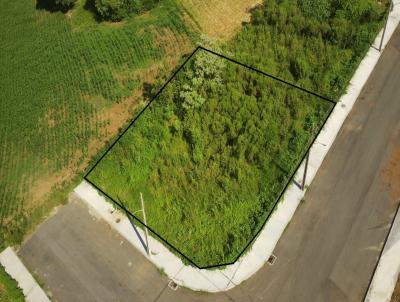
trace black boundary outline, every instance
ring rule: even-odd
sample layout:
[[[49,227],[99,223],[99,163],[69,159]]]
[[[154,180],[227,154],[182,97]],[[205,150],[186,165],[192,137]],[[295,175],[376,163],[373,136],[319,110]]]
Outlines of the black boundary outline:
[[[250,66],[239,62],[226,56],[200,46],[198,46],[186,59],[182,64],[152,98],[147,104],[118,136],[102,155],[89,170],[85,175],[84,179],[114,203],[131,217],[154,234],[163,242],[166,244],[194,266],[199,269],[208,269],[230,265],[234,264],[246,251],[249,246],[253,243],[261,231],[279,203],[287,188],[291,183],[298,170],[326,123],[332,112],[338,103],[326,97],[303,88]],[[162,92],[165,88],[175,77],[182,69],[186,64],[199,50],[202,50],[222,58],[265,76],[311,95],[334,104],[325,119],[319,130],[311,142],[298,163],[296,167],[290,175],[286,184],[276,200],[261,226],[252,238],[235,259],[231,262],[220,264],[204,266],[199,266],[175,247],[150,227],[145,224],[133,214],[123,205],[119,202],[116,201],[94,183],[88,179],[89,174],[92,172],[99,163],[116,144],[135,122]]]
[[[398,204],[398,205],[391,223],[390,227],[386,236],[381,250],[378,257],[373,271],[369,281],[368,284],[367,288],[362,301],[364,302],[366,299],[373,280],[381,258],[383,254],[383,252],[385,248],[391,232],[395,221],[397,216],[400,209],[400,200]]]

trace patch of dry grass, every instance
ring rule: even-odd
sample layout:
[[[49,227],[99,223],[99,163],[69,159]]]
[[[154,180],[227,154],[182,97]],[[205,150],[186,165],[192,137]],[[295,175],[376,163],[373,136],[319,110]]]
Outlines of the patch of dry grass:
[[[193,21],[201,27],[200,30],[205,34],[213,38],[227,40],[235,35],[241,27],[242,23],[250,21],[250,9],[263,2],[261,0],[178,0],[181,4],[189,13],[194,20]]]

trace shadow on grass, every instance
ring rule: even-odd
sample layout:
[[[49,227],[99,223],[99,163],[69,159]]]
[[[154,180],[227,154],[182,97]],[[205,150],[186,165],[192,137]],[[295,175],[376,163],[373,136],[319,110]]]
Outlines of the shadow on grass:
[[[36,9],[43,10],[45,10],[53,13],[56,12],[60,12],[65,13],[73,7],[73,5],[67,6],[57,5],[54,0],[37,0],[36,5]]]
[[[36,3],[36,9],[41,10],[45,10],[52,13],[57,12],[67,13],[67,12],[73,8],[74,8],[74,4],[68,6],[58,5],[55,2],[55,0],[37,0]],[[102,21],[96,10],[95,4],[95,0],[86,0],[85,2],[84,0],[83,8],[91,13],[96,21],[100,23]]]
[[[102,20],[97,12],[95,4],[95,0],[86,0],[84,4],[83,8],[91,13],[96,21],[97,22],[99,23],[103,21]]]
[[[288,169],[283,168],[278,162],[274,160],[273,163],[274,161],[274,163],[284,175],[289,175],[290,173],[286,170]],[[294,177],[292,177],[294,178],[290,181],[294,184],[300,189],[302,189],[301,183],[300,185],[297,181],[296,181]]]

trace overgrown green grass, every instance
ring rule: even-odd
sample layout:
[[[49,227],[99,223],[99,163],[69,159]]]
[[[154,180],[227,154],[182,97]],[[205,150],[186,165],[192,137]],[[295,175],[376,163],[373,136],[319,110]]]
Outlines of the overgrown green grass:
[[[116,200],[121,200],[133,212],[140,210],[139,195],[143,193],[148,214],[148,225],[200,266],[232,262],[261,226],[306,148],[330,109],[330,104],[257,75],[239,69],[230,63],[213,62],[210,66],[222,66],[222,74],[210,77],[194,59],[141,117],[90,175],[90,179]],[[343,93],[351,76],[381,27],[388,4],[373,0],[343,1],[324,0],[322,4],[316,1],[265,1],[264,6],[253,11],[252,19],[232,41],[222,45],[223,50],[240,61],[337,100]],[[202,63],[213,59],[199,58]],[[215,81],[220,75],[222,81]]]
[[[389,1],[365,0],[272,0],[264,2],[264,6],[253,11],[250,23],[243,26],[241,32],[225,46],[225,50],[232,54],[240,61],[303,87],[334,99],[338,99],[344,92],[355,70],[371,45],[379,31],[384,26],[384,17],[387,12]]]
[[[140,192],[144,195],[148,225],[200,267],[233,262],[262,225],[316,133],[333,107],[332,103],[284,84],[200,49],[161,94],[140,117],[87,177],[116,200],[121,200],[132,213],[140,209]]]
[[[23,294],[21,290],[18,286],[16,281],[9,276],[5,271],[3,266],[0,265],[0,302],[21,302],[25,301]]]
[[[105,140],[116,134],[116,129],[123,126],[124,120],[116,121],[106,117],[108,112],[113,110],[115,104],[123,102],[132,111],[141,100],[141,92],[145,82],[161,73],[167,74],[174,68],[180,56],[191,43],[191,34],[182,21],[182,13],[173,0],[165,0],[147,14],[133,17],[119,24],[97,23],[91,11],[85,8],[86,1],[80,1],[69,16],[35,9],[35,0],[3,1],[0,4],[0,140],[2,144],[0,150],[0,246],[20,242],[26,230],[32,223],[33,213],[42,206],[51,194],[65,188],[77,174],[84,169],[91,156],[105,144]]]

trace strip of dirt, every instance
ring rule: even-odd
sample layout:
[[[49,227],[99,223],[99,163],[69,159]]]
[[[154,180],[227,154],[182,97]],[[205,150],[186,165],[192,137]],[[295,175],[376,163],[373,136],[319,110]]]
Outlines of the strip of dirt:
[[[397,284],[394,290],[391,300],[391,302],[400,302],[400,275],[398,280],[397,283]]]
[[[385,185],[388,189],[390,193],[390,197],[395,201],[400,200],[400,147],[396,149],[395,149],[391,156],[389,161],[386,167],[383,169],[382,174],[382,178]]]

